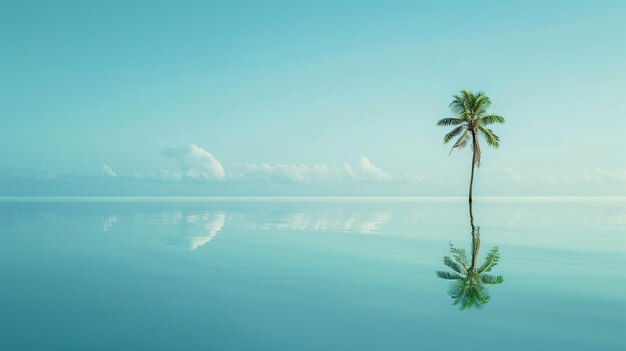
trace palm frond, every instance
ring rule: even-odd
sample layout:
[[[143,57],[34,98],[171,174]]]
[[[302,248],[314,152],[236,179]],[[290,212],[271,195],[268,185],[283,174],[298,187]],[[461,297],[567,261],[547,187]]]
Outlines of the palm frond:
[[[466,310],[473,307],[474,308],[481,309],[485,304],[489,302],[490,298],[488,291],[480,284],[480,282],[470,278],[467,279],[459,280],[451,285],[448,291],[449,296],[453,299],[453,305],[460,305],[460,310]]]
[[[444,256],[443,260],[444,264],[454,271],[458,273],[466,273],[467,270],[463,266],[463,265],[457,262],[456,262],[449,257],[448,256]]]
[[[464,289],[466,284],[463,280],[458,280],[458,281],[454,283],[449,287],[448,292],[449,296],[453,298],[454,299],[459,299],[463,294]],[[454,301],[456,302],[452,304],[457,304],[458,302]]]
[[[459,124],[463,123],[463,120],[459,118],[444,118],[440,120],[439,120],[437,124],[439,126],[460,125]]]
[[[454,247],[452,243],[448,244],[450,245],[449,252],[453,254],[455,257],[459,257],[460,258],[464,261],[467,262],[467,258],[466,251],[465,249],[459,248]]]
[[[491,147],[498,148],[499,146],[499,137],[490,129],[482,127],[484,126],[479,126],[478,128],[480,133],[482,134],[487,142]]]
[[[475,99],[474,96],[474,94],[470,91],[465,89],[461,91],[462,97],[465,102],[470,103]],[[472,105],[468,105],[469,109],[471,110]]]
[[[470,131],[466,130],[465,131],[459,138],[455,143],[451,149],[450,151],[450,155],[455,148],[459,149],[463,149],[467,144],[469,140],[469,132]]]
[[[462,90],[463,101],[464,109],[469,113],[473,115],[473,111],[474,111],[473,107],[474,97],[473,93],[467,90]]]
[[[456,262],[463,266],[463,267],[466,272],[469,268],[469,265],[466,253],[467,252],[463,249],[453,247],[451,243],[450,245],[450,249],[449,250],[452,254]]]
[[[472,307],[478,309],[483,309],[484,305],[488,303],[490,299],[488,292],[485,288],[478,284],[470,286],[469,290],[464,297],[463,302],[461,306],[461,310],[466,310]]]
[[[479,124],[483,126],[496,123],[500,123],[501,124],[505,123],[505,121],[504,117],[498,115],[492,114],[491,115],[487,115],[480,118],[479,123]]]
[[[480,277],[481,281],[486,284],[499,284],[503,282],[504,280],[503,276],[502,275],[492,276],[494,275],[485,274],[481,274]]]
[[[453,100],[449,105],[450,110],[454,113],[458,115],[469,111],[466,109],[466,105],[463,97],[458,95],[453,95]]]
[[[456,273],[452,273],[443,271],[436,271],[436,274],[439,278],[451,280],[457,280],[462,279],[464,278],[460,275]]]
[[[455,128],[444,136],[444,143],[448,143],[451,139],[457,136],[461,133],[463,132],[466,127],[465,125],[461,125]]]
[[[480,91],[474,95],[473,110],[475,118],[476,117],[483,115],[484,115],[491,104],[491,100],[490,99],[484,92]]]
[[[500,257],[499,252],[499,248],[496,246],[491,249],[488,253],[483,264],[477,269],[478,273],[489,272],[494,267],[498,264]]]

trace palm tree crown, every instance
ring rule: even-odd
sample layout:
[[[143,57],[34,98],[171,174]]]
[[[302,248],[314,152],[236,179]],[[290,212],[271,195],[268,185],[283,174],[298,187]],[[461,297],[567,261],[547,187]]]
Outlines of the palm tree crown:
[[[436,271],[437,276],[443,279],[453,280],[457,281],[449,288],[448,293],[453,300],[453,305],[460,305],[460,310],[465,310],[472,307],[479,309],[489,302],[490,296],[485,284],[493,285],[502,283],[504,280],[503,276],[487,274],[491,269],[497,265],[500,258],[498,247],[493,247],[488,253],[483,264],[477,266],[477,258],[480,245],[480,227],[474,227],[472,234],[472,253],[471,264],[468,260],[465,250],[450,246],[451,257],[445,255],[442,262],[454,272]]]
[[[437,124],[439,126],[457,126],[444,136],[444,143],[447,143],[456,137],[458,138],[450,151],[450,154],[455,148],[462,149],[467,145],[471,138],[473,153],[473,160],[472,165],[479,167],[481,158],[480,146],[477,139],[477,135],[482,135],[490,147],[498,148],[500,139],[492,130],[486,127],[491,124],[498,123],[504,123],[504,117],[494,114],[489,114],[487,111],[491,104],[490,98],[483,92],[473,93],[464,89],[460,95],[454,95],[449,107],[456,117],[446,118],[441,119]]]

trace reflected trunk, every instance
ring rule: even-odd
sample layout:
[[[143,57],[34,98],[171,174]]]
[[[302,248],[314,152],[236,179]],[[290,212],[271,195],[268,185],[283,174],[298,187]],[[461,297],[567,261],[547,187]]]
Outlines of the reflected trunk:
[[[470,213],[471,211],[472,198],[473,184],[474,176],[476,161],[477,152],[476,147],[477,144],[476,135],[473,131],[472,133],[472,150],[473,154],[472,161],[471,173],[470,184],[469,195]]]
[[[470,223],[471,227],[472,243],[472,257],[471,261],[470,270],[472,273],[476,273],[477,259],[480,247],[480,227],[474,225],[474,220],[472,203],[470,199],[469,205]]]
[[[460,310],[466,310],[472,308],[480,309],[490,301],[489,292],[485,285],[491,285],[503,283],[503,277],[499,275],[495,276],[488,274],[497,264],[499,260],[499,251],[497,247],[492,248],[487,254],[482,265],[478,265],[478,258],[480,247],[480,226],[475,225],[472,202],[470,200],[469,205],[469,213],[471,232],[471,258],[468,258],[464,249],[457,248],[450,244],[450,250],[451,256],[444,256],[443,263],[453,272],[437,271],[436,273],[441,279],[456,280],[450,287],[448,291],[449,296],[453,299],[453,305],[460,305]]]

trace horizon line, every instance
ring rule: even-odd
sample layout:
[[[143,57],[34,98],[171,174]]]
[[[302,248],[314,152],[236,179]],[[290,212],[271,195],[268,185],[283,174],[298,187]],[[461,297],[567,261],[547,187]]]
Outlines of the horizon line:
[[[317,196],[313,195],[295,196],[277,196],[273,195],[257,196],[178,196],[174,195],[162,196],[128,196],[124,195],[108,196],[101,196],[0,196],[0,202],[69,202],[73,201],[80,202],[101,202],[112,201],[135,202],[160,200],[165,202],[184,201],[291,201],[328,201],[332,200],[345,201],[367,201],[384,200],[407,201],[449,201],[453,200],[457,201],[469,199],[465,196],[346,196]],[[626,201],[626,196],[598,196],[593,195],[589,196],[476,196],[473,198],[488,201],[501,200],[520,201],[544,201],[585,200]]]

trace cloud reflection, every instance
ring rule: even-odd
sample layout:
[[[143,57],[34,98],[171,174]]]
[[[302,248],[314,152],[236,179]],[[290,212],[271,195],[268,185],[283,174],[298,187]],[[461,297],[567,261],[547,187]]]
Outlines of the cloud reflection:
[[[354,211],[346,212],[323,209],[289,209],[282,210],[250,212],[246,211],[198,211],[188,212],[183,210],[158,213],[147,213],[134,216],[135,221],[150,221],[163,225],[176,227],[179,234],[170,235],[167,241],[173,245],[186,247],[193,252],[213,240],[227,225],[230,230],[277,231],[298,231],[321,232],[354,233],[371,235],[382,233],[392,219],[392,211]],[[104,226],[106,232],[118,219],[113,216],[105,220]]]
[[[223,213],[210,214],[206,213],[201,215],[195,215],[187,216],[187,222],[192,223],[198,223],[201,228],[201,233],[204,235],[192,235],[188,236],[190,250],[195,250],[212,240],[222,228],[226,221],[226,215]]]
[[[215,238],[217,234],[221,231],[227,221],[227,214],[223,212],[199,212],[186,214],[180,211],[174,212],[167,212],[159,214],[149,215],[148,217],[163,225],[173,225],[182,229],[183,235],[171,237],[168,240],[171,244],[179,246],[186,246],[189,250],[194,251],[203,246]]]
[[[237,226],[247,229],[259,230],[283,230],[341,232],[347,232],[365,234],[375,234],[381,232],[383,226],[391,221],[392,216],[390,212],[358,213],[351,213],[331,212],[333,213],[310,211],[306,212],[302,211],[296,211],[289,213],[267,213],[263,215],[255,216],[243,216]]]
[[[108,231],[116,224],[118,220],[116,215],[111,215],[103,221],[103,232],[107,232]]]

